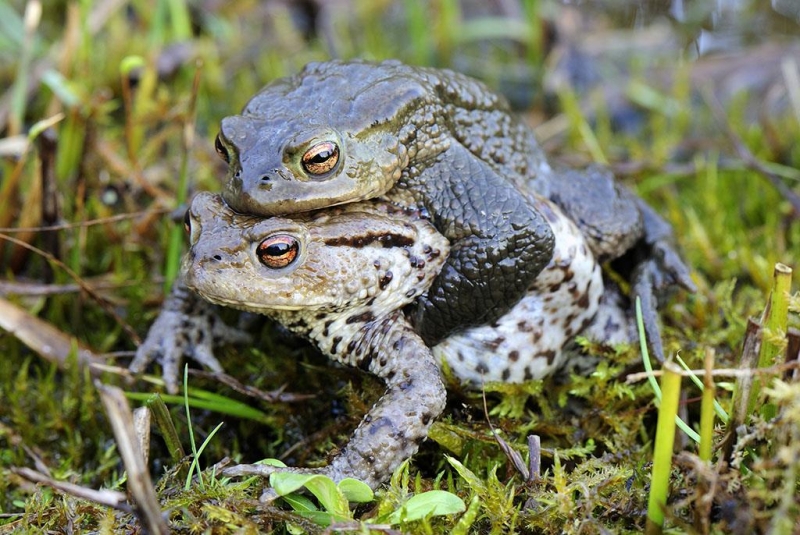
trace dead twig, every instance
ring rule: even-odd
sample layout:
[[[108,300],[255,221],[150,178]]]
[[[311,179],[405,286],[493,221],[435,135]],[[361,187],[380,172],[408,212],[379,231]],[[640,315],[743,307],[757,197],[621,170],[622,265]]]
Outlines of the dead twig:
[[[134,512],[150,533],[157,535],[168,534],[169,529],[162,514],[161,509],[145,460],[139,439],[136,435],[134,418],[129,405],[123,391],[116,387],[104,385],[98,381],[95,384],[112,428],[120,455],[127,471],[127,488],[135,504]]]
[[[11,472],[31,482],[48,486],[58,491],[103,505],[128,513],[133,512],[130,506],[127,502],[127,497],[123,493],[109,489],[97,490],[84,487],[72,483],[55,480],[46,475],[29,468],[23,467],[11,467]]]
[[[753,154],[732,127],[720,103],[709,86],[704,86],[702,90],[703,98],[708,105],[717,123],[726,133],[738,156],[746,165],[750,169],[758,173],[767,179],[791,205],[793,209],[792,217],[795,219],[800,218],[800,197],[780,179],[781,178],[771,171],[757,158]]]
[[[63,262],[49,253],[39,248],[6,234],[0,233],[0,240],[5,240],[30,250],[40,255],[61,269],[77,283],[81,288],[85,292],[100,305],[102,309],[118,323],[136,345],[141,345],[141,339],[134,329],[126,322],[122,318],[114,309],[113,305],[106,299],[100,295],[75,272]]]

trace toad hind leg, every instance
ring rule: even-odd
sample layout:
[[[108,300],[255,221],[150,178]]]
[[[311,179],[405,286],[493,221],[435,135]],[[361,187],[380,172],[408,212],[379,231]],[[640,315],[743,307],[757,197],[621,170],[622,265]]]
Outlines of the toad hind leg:
[[[657,295],[673,286],[679,285],[691,292],[696,290],[689,274],[689,270],[674,248],[672,227],[641,199],[615,180],[611,171],[599,166],[591,166],[583,170],[558,169],[556,174],[558,178],[547,183],[549,198],[563,209],[578,226],[587,239],[592,250],[601,262],[622,257],[627,264],[624,270],[628,275],[631,285],[631,298],[640,297],[645,332],[651,348],[658,359],[663,360],[663,348],[657,319]]]
[[[359,339],[354,350],[359,359],[360,366],[377,375],[386,382],[386,392],[363,419],[347,444],[328,466],[319,469],[297,468],[279,468],[261,465],[239,465],[225,470],[224,474],[229,476],[260,475],[265,476],[275,472],[320,473],[338,482],[347,477],[359,479],[375,489],[388,479],[397,467],[417,451],[420,442],[427,436],[427,432],[436,417],[444,410],[446,394],[438,366],[431,351],[400,315],[396,314],[390,318],[372,324],[364,337]]]

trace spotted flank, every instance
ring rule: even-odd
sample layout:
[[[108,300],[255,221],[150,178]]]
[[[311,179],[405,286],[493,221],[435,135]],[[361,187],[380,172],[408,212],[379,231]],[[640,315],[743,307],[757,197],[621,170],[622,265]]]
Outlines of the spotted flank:
[[[616,324],[619,328],[611,338],[603,335],[598,338],[607,341],[623,341],[628,339],[624,306],[614,297],[604,298],[605,286],[600,268],[578,228],[556,206],[541,198],[535,198],[536,207],[548,220],[556,237],[554,256],[529,289],[528,294],[509,312],[492,325],[472,328],[452,336],[433,348],[434,355],[445,362],[456,376],[464,382],[475,385],[490,381],[521,382],[544,377],[561,367],[567,354],[563,349],[575,335],[586,332],[591,327],[598,336],[603,330],[593,324],[601,317],[605,326],[612,330]],[[600,315],[601,301],[603,310]]]

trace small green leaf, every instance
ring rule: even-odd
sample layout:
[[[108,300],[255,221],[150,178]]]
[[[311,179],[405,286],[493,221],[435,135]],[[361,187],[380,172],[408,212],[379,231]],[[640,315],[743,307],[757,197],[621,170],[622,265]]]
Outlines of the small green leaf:
[[[352,519],[332,514],[324,511],[314,511],[316,512],[298,513],[298,514],[320,526],[325,527],[329,526],[332,522],[346,522]]]
[[[338,483],[338,489],[349,502],[362,503],[370,502],[374,500],[374,493],[367,484],[359,480],[351,478],[346,478]]]
[[[319,510],[314,503],[307,497],[300,494],[292,493],[282,497],[292,508],[296,512],[301,514],[317,512]]]
[[[348,501],[330,478],[317,474],[303,474],[282,472],[270,474],[270,484],[277,494],[284,497],[304,487],[316,497],[324,510],[337,516],[346,519],[351,517]]]
[[[287,531],[292,535],[303,535],[307,533],[303,528],[297,525],[290,522],[287,522],[285,525]]]
[[[402,521],[408,522],[422,519],[431,516],[439,516],[460,513],[464,511],[466,507],[462,499],[455,495],[446,491],[438,490],[433,490],[421,494],[415,495],[406,502],[401,509],[389,516],[389,522],[396,524]]]
[[[312,474],[302,474],[287,472],[278,472],[270,475],[270,484],[279,496],[284,496],[296,491],[305,486],[308,481],[316,476]],[[266,464],[273,465],[270,461],[275,461],[271,459],[264,462]]]
[[[287,465],[281,461],[277,459],[272,458],[268,458],[257,462],[256,464],[258,464],[283,468],[287,468]]]
[[[463,479],[465,479],[472,490],[480,494],[484,494],[488,492],[486,484],[475,474],[456,459],[446,455],[446,459],[451,466],[456,470]]]
[[[305,484],[306,488],[317,498],[324,509],[333,515],[343,517],[342,519],[351,519],[352,515],[350,511],[348,501],[336,485],[330,478],[320,475],[316,475]]]

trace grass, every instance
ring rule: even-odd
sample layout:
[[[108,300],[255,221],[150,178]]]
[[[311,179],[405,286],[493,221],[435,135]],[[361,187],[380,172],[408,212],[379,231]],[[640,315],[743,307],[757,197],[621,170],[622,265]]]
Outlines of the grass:
[[[498,19],[473,19],[462,27],[458,2],[401,2],[409,15],[404,22],[381,26],[384,4],[357,0],[353,14],[325,12],[328,34],[306,35],[286,6],[238,0],[226,3],[226,9],[202,11],[190,2],[129,0],[104,13],[113,2],[49,2],[38,24],[22,24],[35,2],[0,0],[0,88],[10,88],[0,107],[9,117],[0,127],[0,233],[37,246],[57,262],[0,238],[4,297],[69,336],[59,343],[74,360],[58,365],[40,358],[11,334],[0,330],[0,533],[63,530],[116,532],[138,523],[136,516],[26,479],[16,468],[33,467],[52,479],[94,489],[126,491],[126,471],[90,373],[74,364],[75,340],[122,367],[155,316],[181,247],[181,225],[169,216],[195,190],[219,190],[225,168],[212,149],[220,118],[237,111],[264,82],[297,71],[305,62],[332,57],[400,58],[413,63],[474,68],[489,53],[505,70],[486,70],[487,82],[507,88],[503,73],[520,65],[535,76],[543,66],[544,31],[529,19],[516,19],[512,29],[528,46],[520,50],[478,39],[498,33]],[[590,377],[556,378],[526,385],[487,385],[488,415],[495,432],[524,458],[529,434],[541,438],[540,476],[520,478],[490,431],[481,394],[451,386],[448,408],[417,456],[368,504],[353,509],[353,519],[393,518],[412,496],[439,489],[459,496],[468,509],[462,514],[421,518],[401,529],[426,533],[641,532],[646,524],[653,450],[659,447],[654,396],[646,381],[627,382],[628,374],[642,370],[636,347],[609,348],[582,342],[602,360]],[[731,146],[730,138],[705,106],[692,103],[686,79],[676,76],[673,88],[656,90],[643,74],[627,85],[645,114],[636,133],[615,132],[602,108],[593,119],[578,106],[581,95],[562,95],[563,115],[541,124],[540,95],[523,94],[553,156],[577,164],[606,159],[624,180],[670,221],[699,288],[697,295],[674,294],[663,306],[665,351],[679,354],[691,369],[704,370],[706,355],[713,350],[715,371],[737,369],[749,318],[761,316],[773,287],[773,266],[800,258],[800,226],[788,200]],[[292,465],[324,464],[327,454],[343,442],[383,389],[376,379],[331,366],[310,348],[265,325],[256,348],[221,348],[218,356],[240,383],[259,390],[260,399],[196,373],[189,373],[189,415],[182,397],[163,396],[169,411],[157,417],[170,446],[154,433],[149,461],[160,506],[175,532],[323,530],[289,508],[257,502],[264,484],[258,477],[237,482],[213,477],[225,456],[251,461],[272,456]],[[678,432],[664,503],[665,527],[673,532],[717,533],[729,531],[791,533],[800,520],[797,486],[800,451],[800,387],[790,371],[759,378],[756,409],[710,430],[708,390],[731,415],[735,375],[717,375],[703,390],[683,380],[679,416],[714,444],[701,453]],[[756,124],[745,118],[751,102],[743,95],[723,104],[726,125],[757,159],[793,188],[800,168],[800,109]],[[133,407],[145,404],[160,387],[111,371],[103,379],[125,389]],[[769,328],[764,349],[781,355],[785,344],[781,329]],[[45,124],[58,131],[58,149],[54,154],[41,137]],[[797,325],[797,296],[789,298],[788,326]],[[7,228],[59,225],[58,230],[19,231]],[[205,485],[184,483],[200,467]],[[179,459],[177,439],[195,457]],[[524,2],[524,13],[537,13],[539,2]],[[38,80],[22,98],[26,80]]]

